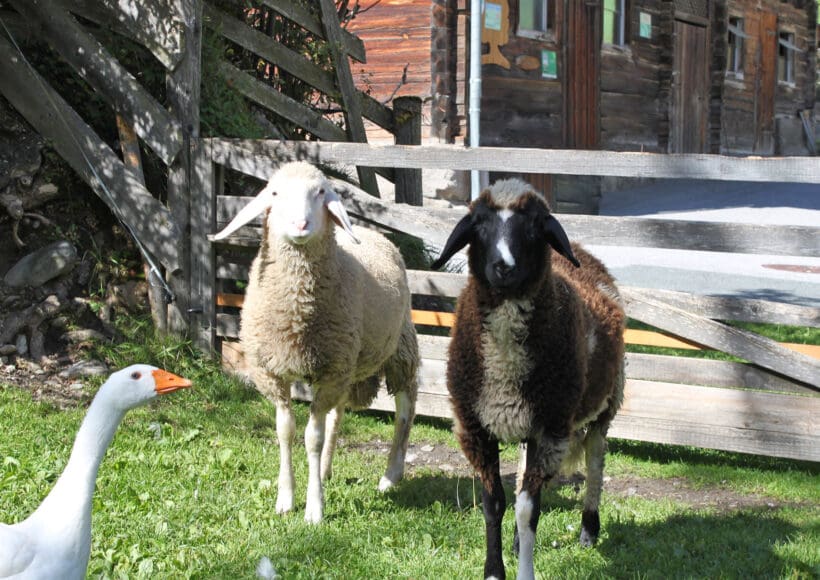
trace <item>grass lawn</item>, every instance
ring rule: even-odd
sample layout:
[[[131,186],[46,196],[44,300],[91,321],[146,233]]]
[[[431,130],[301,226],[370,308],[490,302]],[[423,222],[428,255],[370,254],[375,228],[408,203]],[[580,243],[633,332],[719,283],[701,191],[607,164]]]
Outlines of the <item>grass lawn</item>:
[[[101,467],[95,494],[90,578],[253,578],[259,558],[267,555],[281,578],[480,578],[483,566],[484,530],[479,483],[469,475],[418,466],[394,491],[380,495],[375,489],[386,464],[386,454],[368,442],[391,440],[392,424],[389,415],[349,413],[344,422],[332,480],[326,486],[326,520],[320,527],[304,524],[303,515],[307,471],[302,436],[308,408],[297,404],[298,440],[294,460],[297,482],[297,505],[294,513],[278,517],[274,512],[278,457],[272,406],[247,387],[223,375],[212,362],[198,358],[188,346],[163,340],[110,348],[104,355],[115,368],[134,362],[150,362],[193,379],[195,388],[171,395],[127,415]],[[535,573],[544,578],[820,578],[820,482],[818,465],[687,448],[613,441],[608,459],[608,481],[602,502],[602,535],[595,549],[583,549],[577,544],[582,498],[568,485],[544,493],[536,546]],[[29,393],[14,386],[0,384],[0,521],[15,522],[27,516],[48,492],[64,466],[84,409],[60,410],[47,403],[33,402]],[[690,498],[719,491],[741,500],[736,508],[683,501],[675,494],[653,498],[640,492],[649,482],[672,482],[688,489]],[[419,420],[411,436],[412,445],[458,448],[446,422]],[[507,574],[515,574],[516,564],[511,547],[513,520],[510,493],[504,532]],[[627,479],[638,491],[607,492],[610,486]],[[514,460],[515,449],[504,449],[504,459]]]

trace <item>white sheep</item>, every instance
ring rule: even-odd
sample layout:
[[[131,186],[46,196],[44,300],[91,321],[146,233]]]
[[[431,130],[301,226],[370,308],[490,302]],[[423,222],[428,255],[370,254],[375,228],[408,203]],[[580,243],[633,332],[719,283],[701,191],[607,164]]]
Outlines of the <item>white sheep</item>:
[[[294,480],[291,453],[295,424],[291,406],[291,384],[297,380],[312,385],[313,397],[305,437],[309,468],[305,520],[316,524],[323,519],[323,480],[330,477],[338,427],[346,407],[367,408],[379,388],[379,377],[384,375],[388,391],[396,398],[395,432],[386,472],[379,484],[380,491],[388,489],[402,478],[410,428],[415,414],[419,357],[415,329],[410,318],[410,296],[403,259],[395,246],[380,233],[351,225],[341,200],[322,171],[304,161],[281,165],[265,187],[214,239],[223,239],[264,212],[263,237],[259,251],[252,264],[241,319],[240,337],[251,377],[259,391],[275,403],[277,433],[280,446],[280,466],[276,512],[285,514],[294,506]]]
[[[600,527],[598,509],[602,485],[606,430],[622,402],[624,384],[623,365],[624,355],[623,332],[625,317],[614,281],[600,261],[570,242],[542,196],[520,179],[497,181],[472,204],[469,213],[454,227],[434,270],[469,243],[469,273],[467,285],[459,297],[448,362],[447,380],[455,417],[455,430],[463,451],[481,478],[487,538],[485,578],[505,578],[501,546],[501,525],[506,502],[499,471],[499,441],[526,443],[519,474],[515,510],[519,560],[518,579],[534,578],[533,551],[542,484],[549,482],[568,461],[584,453],[588,472],[580,542],[587,547],[596,541]],[[550,246],[563,256],[552,261]]]

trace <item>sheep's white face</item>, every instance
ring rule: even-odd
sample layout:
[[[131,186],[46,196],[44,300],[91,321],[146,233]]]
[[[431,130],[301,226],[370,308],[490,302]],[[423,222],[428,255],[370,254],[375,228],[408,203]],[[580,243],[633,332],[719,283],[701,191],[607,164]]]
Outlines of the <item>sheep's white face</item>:
[[[267,220],[270,232],[291,243],[299,245],[305,244],[332,225],[328,225],[329,218],[325,203],[328,191],[332,191],[324,176],[285,181],[287,176],[278,175],[272,190],[273,199]]]
[[[293,244],[302,245],[317,237],[328,228],[332,227],[331,220],[340,226],[357,243],[349,218],[340,199],[329,181],[319,169],[305,162],[295,162],[283,165],[273,176],[268,183],[251,202],[241,209],[231,222],[213,237],[214,241],[224,239],[255,219],[259,215],[267,212],[266,226],[270,234]]]

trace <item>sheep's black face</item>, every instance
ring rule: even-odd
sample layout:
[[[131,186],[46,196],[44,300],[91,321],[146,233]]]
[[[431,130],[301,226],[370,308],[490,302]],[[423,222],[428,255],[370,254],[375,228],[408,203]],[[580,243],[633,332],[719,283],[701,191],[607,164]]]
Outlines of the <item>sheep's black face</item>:
[[[542,277],[545,269],[546,254],[549,250],[542,223],[548,214],[542,204],[532,201],[520,209],[495,209],[483,204],[477,204],[473,209],[473,237],[470,247],[470,266],[472,273],[489,286],[505,295],[518,295],[523,293]]]
[[[528,191],[507,197],[506,203],[500,205],[493,197],[491,191],[485,191],[472,206],[470,212],[460,220],[451,233],[440,256],[432,265],[432,269],[439,269],[456,253],[469,244],[469,263],[471,272],[483,285],[492,289],[504,297],[515,297],[524,295],[541,281],[549,264],[549,247],[553,248],[577,267],[579,263],[573,254],[567,235],[556,218],[550,214],[548,207],[538,195]],[[527,186],[522,182],[512,187],[522,190]],[[511,186],[506,182],[501,182],[502,188]]]

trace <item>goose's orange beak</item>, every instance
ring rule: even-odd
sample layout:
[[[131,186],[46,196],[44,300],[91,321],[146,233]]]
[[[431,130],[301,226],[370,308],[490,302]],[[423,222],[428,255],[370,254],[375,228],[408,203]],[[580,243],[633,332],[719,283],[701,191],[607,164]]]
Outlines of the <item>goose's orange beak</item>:
[[[190,387],[192,385],[191,381],[169,372],[161,369],[151,371],[155,381],[155,390],[157,394],[161,395],[173,392],[181,389]]]

